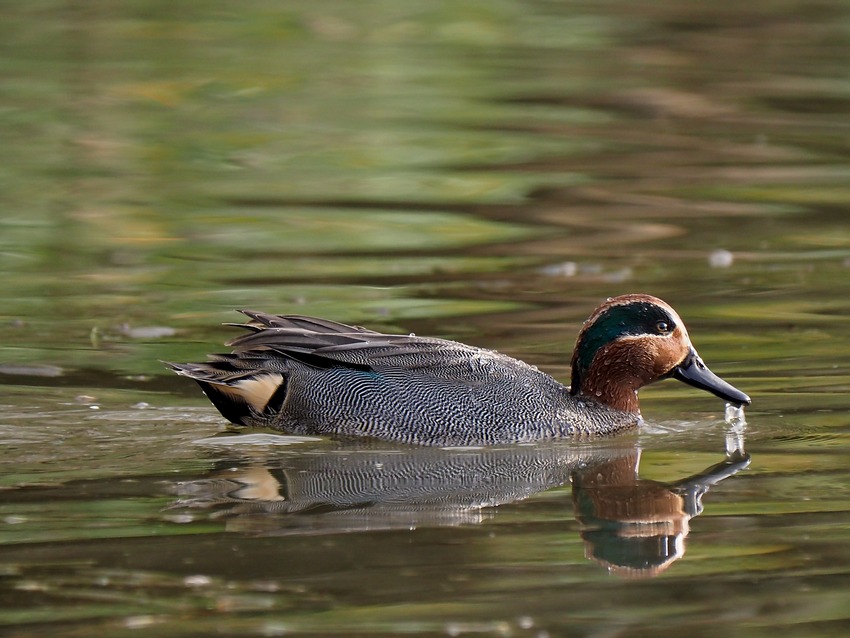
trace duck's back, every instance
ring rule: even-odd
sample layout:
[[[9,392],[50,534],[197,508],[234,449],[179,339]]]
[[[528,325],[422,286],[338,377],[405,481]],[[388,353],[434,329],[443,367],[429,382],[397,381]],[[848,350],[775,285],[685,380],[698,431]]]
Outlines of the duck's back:
[[[231,342],[233,354],[214,356],[208,364],[173,365],[177,371],[198,381],[225,417],[238,424],[270,426],[293,434],[334,434],[372,437],[419,444],[470,445],[525,441],[568,436],[583,432],[611,431],[632,425],[635,418],[593,403],[576,401],[565,386],[534,367],[499,353],[446,340],[405,335],[389,335],[320,319],[245,312],[253,320],[241,325],[252,332]]]

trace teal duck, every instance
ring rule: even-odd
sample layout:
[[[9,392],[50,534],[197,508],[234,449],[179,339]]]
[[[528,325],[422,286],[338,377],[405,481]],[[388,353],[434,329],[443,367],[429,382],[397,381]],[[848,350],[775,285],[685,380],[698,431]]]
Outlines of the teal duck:
[[[535,367],[500,353],[438,338],[382,333],[318,318],[242,311],[250,320],[236,325],[250,331],[226,344],[234,349],[230,354],[211,355],[206,363],[167,364],[177,373],[195,380],[222,415],[234,424],[270,427],[290,434],[360,436],[425,445],[485,445],[613,433],[640,425],[638,390],[649,383],[671,377],[707,391],[739,407],[750,403],[749,397],[711,372],[695,351],[682,320],[671,306],[654,296],[631,294],[608,299],[591,314],[580,331],[572,357],[571,385],[567,387]]]

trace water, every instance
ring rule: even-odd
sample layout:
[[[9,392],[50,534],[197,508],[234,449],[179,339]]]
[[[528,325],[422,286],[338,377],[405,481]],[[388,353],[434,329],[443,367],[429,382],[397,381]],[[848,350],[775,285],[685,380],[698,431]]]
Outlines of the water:
[[[844,635],[850,618],[848,298],[848,7],[843,3],[487,3],[226,3],[88,3],[79,7],[48,1],[20,3],[0,20],[0,304],[0,633],[11,636],[379,635],[642,636],[667,631],[699,636]],[[725,422],[722,402],[669,380],[642,391],[643,431],[607,440],[474,450],[438,450],[231,432],[192,384],[167,372],[159,361],[196,361],[235,333],[218,324],[238,319],[234,307],[314,314],[378,329],[444,336],[510,353],[566,380],[571,347],[581,322],[601,299],[632,290],[654,293],[675,305],[708,365],[754,398],[744,425]]]

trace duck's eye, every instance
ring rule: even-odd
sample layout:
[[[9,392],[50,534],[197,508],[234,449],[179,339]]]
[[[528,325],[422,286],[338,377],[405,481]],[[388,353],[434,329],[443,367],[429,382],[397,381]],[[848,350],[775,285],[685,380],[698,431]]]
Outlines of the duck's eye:
[[[655,325],[656,331],[660,334],[666,334],[670,332],[670,326],[667,322],[663,320],[659,320]]]

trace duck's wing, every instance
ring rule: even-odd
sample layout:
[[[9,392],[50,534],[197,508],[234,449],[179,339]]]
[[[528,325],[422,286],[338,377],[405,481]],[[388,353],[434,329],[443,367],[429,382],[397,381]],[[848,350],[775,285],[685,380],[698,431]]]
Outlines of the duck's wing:
[[[481,360],[497,357],[510,363],[514,360],[494,352],[448,340],[410,335],[387,334],[322,319],[297,315],[268,315],[261,313],[242,311],[253,320],[243,324],[232,324],[252,331],[226,343],[234,349],[230,355],[214,355],[215,360],[228,361],[240,367],[252,367],[260,360],[268,361],[279,355],[319,368],[346,367],[363,370],[384,370],[393,369],[425,372],[444,377],[452,376],[460,381]]]
[[[248,310],[238,310],[243,314],[249,317],[250,321],[239,323],[229,323],[224,325],[244,328],[254,332],[262,331],[270,328],[289,329],[298,329],[310,332],[326,334],[341,333],[380,334],[374,331],[358,326],[354,326],[319,318],[300,315],[276,315]]]
[[[345,386],[346,374],[325,376],[324,371],[344,369],[354,384],[382,377],[396,387],[435,388],[442,391],[452,387],[490,388],[488,397],[505,382],[509,388],[518,380],[527,380],[542,373],[522,362],[494,352],[443,339],[387,334],[311,317],[245,312],[251,321],[238,325],[250,331],[227,343],[233,349],[231,353],[211,355],[206,363],[167,364],[177,373],[197,381],[217,408],[233,423],[248,425],[270,419],[284,406],[292,379],[300,378],[307,383],[318,382],[328,383],[328,377]]]

